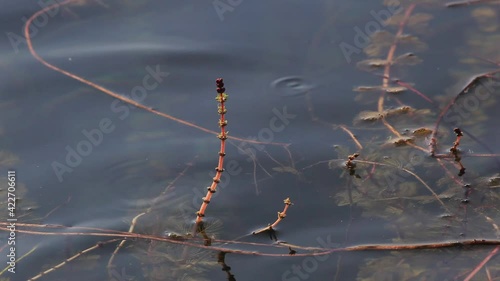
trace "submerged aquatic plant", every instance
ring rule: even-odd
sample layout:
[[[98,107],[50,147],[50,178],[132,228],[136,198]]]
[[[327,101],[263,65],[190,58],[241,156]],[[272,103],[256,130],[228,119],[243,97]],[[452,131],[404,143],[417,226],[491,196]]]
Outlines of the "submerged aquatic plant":
[[[338,159],[329,159],[301,168],[296,166],[287,143],[265,142],[228,136],[225,104],[227,97],[222,79],[216,80],[220,132],[213,131],[153,109],[48,63],[35,52],[28,30],[33,19],[50,9],[78,1],[66,0],[43,9],[27,20],[25,34],[29,49],[35,58],[48,67],[129,104],[176,122],[207,133],[217,135],[221,142],[216,173],[199,210],[195,222],[191,222],[192,213],[158,212],[158,198],[167,196],[173,189],[173,182],[147,207],[134,214],[128,231],[38,224],[18,224],[19,232],[34,235],[54,235],[108,237],[106,241],[98,243],[73,255],[33,276],[30,280],[40,279],[72,262],[79,262],[89,268],[95,268],[97,263],[84,263],[85,255],[109,245],[117,245],[107,264],[110,281],[117,264],[126,264],[117,257],[118,251],[129,251],[136,259],[128,264],[135,262],[141,270],[140,278],[151,280],[204,280],[208,269],[220,264],[228,280],[237,280],[231,272],[229,254],[277,257],[307,257],[327,255],[338,252],[363,251],[389,251],[385,255],[368,259],[358,267],[357,280],[443,280],[452,276],[469,280],[476,275],[484,280],[500,270],[498,266],[489,264],[484,273],[477,273],[498,252],[500,232],[497,224],[500,180],[497,173],[489,174],[474,165],[478,161],[500,157],[481,142],[479,125],[487,114],[475,112],[464,126],[440,127],[442,121],[458,102],[465,98],[485,81],[498,80],[498,69],[477,75],[458,92],[451,97],[430,97],[419,91],[415,83],[394,78],[393,71],[424,62],[416,54],[428,48],[419,35],[427,29],[433,16],[427,13],[415,13],[416,7],[434,4],[433,0],[401,1],[402,13],[392,16],[386,20],[386,28],[370,35],[370,44],[362,50],[369,57],[356,64],[360,69],[381,77],[380,85],[356,87],[357,99],[372,107],[354,116],[353,126],[334,124],[315,115],[313,95],[305,94],[305,102],[312,121],[336,129],[340,129],[354,142],[356,153],[346,153],[350,149],[337,146]],[[336,184],[341,181],[341,188],[329,188],[327,192],[336,206],[349,206],[350,216],[345,233],[347,243],[351,232],[350,225],[357,213],[362,217],[382,220],[387,230],[394,234],[390,239],[391,244],[377,244],[327,248],[300,246],[278,240],[274,228],[285,216],[292,200],[284,199],[285,206],[275,222],[253,233],[268,232],[276,244],[243,242],[238,239],[222,240],[215,236],[222,224],[221,220],[210,221],[204,219],[206,209],[221,178],[227,139],[283,148],[290,158],[291,165],[281,164],[265,151],[271,160],[281,165],[272,171],[296,176],[302,183],[310,168],[326,163]],[[424,257],[424,248],[445,256],[442,262],[436,263]],[[422,109],[407,104],[412,96],[425,101]],[[475,19],[486,14],[490,20],[495,13],[484,9],[474,12]],[[464,247],[497,246],[485,248],[485,252],[463,251]],[[335,279],[340,280],[341,262],[339,257]],[[450,149],[448,137],[453,131],[456,137]],[[368,136],[358,137],[356,130],[371,132]],[[484,106],[490,106],[497,101],[494,95]],[[491,32],[492,28],[489,22],[483,27],[486,32]],[[170,201],[170,206],[180,206],[186,203]],[[468,149],[475,148],[488,153],[474,153]],[[255,165],[259,165],[254,154],[250,156]],[[0,223],[1,229],[7,232],[6,223]],[[449,7],[463,6],[458,3],[449,3]],[[388,6],[394,5],[394,1],[385,1]],[[453,171],[456,167],[459,171],[458,176]],[[435,249],[448,248],[447,252]],[[92,261],[97,260],[97,256],[91,256]],[[171,182],[183,176],[183,172]],[[396,251],[413,250],[403,253]]]
[[[218,78],[216,81],[216,89],[218,94],[216,97],[217,102],[219,103],[218,108],[218,114],[221,116],[218,122],[221,132],[217,136],[221,141],[218,164],[216,168],[216,174],[211,185],[207,188],[207,192],[206,196],[202,198],[203,200],[199,210],[196,214],[197,215],[196,222],[196,227],[195,232],[200,232],[204,236],[206,241],[206,245],[210,245],[210,239],[206,236],[205,231],[205,227],[203,224],[203,218],[205,215],[205,211],[207,207],[211,200],[212,196],[216,191],[217,185],[220,181],[221,175],[224,170],[223,165],[224,161],[223,161],[226,154],[225,151],[225,147],[227,136],[227,132],[225,128],[228,122],[225,118],[225,115],[227,112],[225,105],[228,96],[225,92],[226,90],[224,86],[223,78]]]

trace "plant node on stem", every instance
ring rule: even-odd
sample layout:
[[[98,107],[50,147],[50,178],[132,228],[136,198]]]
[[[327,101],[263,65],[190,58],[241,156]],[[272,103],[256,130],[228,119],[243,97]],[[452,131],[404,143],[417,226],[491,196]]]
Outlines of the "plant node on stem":
[[[459,164],[460,168],[458,176],[461,176],[465,174],[465,171],[466,169],[461,162],[460,151],[458,148],[458,147],[460,144],[460,140],[463,135],[462,131],[458,128],[455,128],[454,131],[456,135],[456,139],[453,145],[450,149],[451,154],[454,156],[454,160]]]
[[[358,178],[360,178],[360,176],[356,174],[355,167],[356,169],[356,163],[355,163],[352,161],[360,155],[359,153],[355,153],[353,154],[348,156],[348,160],[345,165],[346,169],[349,171],[349,175],[354,176],[355,176]]]
[[[277,240],[276,236],[274,233],[274,229],[278,224],[278,223],[286,217],[286,213],[289,207],[289,206],[293,204],[290,199],[291,198],[286,198],[284,201],[285,205],[283,210],[282,212],[278,212],[278,217],[276,221],[272,224],[269,224],[268,226],[253,232],[252,234],[256,235],[257,234],[262,233],[266,231],[270,231],[271,237],[272,239]]]
[[[223,160],[225,156],[225,141],[226,141],[228,132],[225,129],[227,122],[225,115],[227,111],[225,107],[225,103],[228,97],[228,96],[225,92],[224,83],[222,78],[216,79],[217,93],[216,99],[219,104],[218,107],[218,113],[220,116],[218,123],[220,128],[220,132],[217,137],[220,139],[221,143],[220,147],[218,164],[216,168],[216,174],[210,187],[207,188],[207,192],[206,196],[202,198],[203,202],[197,214],[196,223],[196,232],[204,233],[204,228],[203,219],[207,207],[210,202],[212,196],[216,191],[217,185],[220,181],[221,176],[223,171]]]

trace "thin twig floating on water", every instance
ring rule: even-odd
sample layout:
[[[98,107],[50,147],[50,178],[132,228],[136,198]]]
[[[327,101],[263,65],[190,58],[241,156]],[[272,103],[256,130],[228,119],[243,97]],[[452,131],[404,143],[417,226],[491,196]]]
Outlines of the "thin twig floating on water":
[[[446,3],[445,6],[449,8],[465,6],[469,6],[469,5],[485,3],[496,1],[497,0],[466,0],[464,1],[455,1]]]
[[[300,249],[315,251],[311,253],[293,254],[294,257],[312,256],[327,255],[334,252],[363,251],[393,251],[408,250],[431,249],[471,246],[495,246],[500,245],[500,240],[496,239],[472,239],[443,242],[410,244],[371,244],[352,246],[341,248],[325,248],[303,247],[282,242],[277,245],[262,244],[256,243],[252,243],[252,245],[265,247],[276,246],[284,248],[289,253],[283,254],[277,254],[243,250],[231,249],[214,246],[206,246],[196,242],[199,240],[193,239],[179,240],[163,237],[151,235],[130,233],[125,232],[122,234],[110,232],[111,233],[73,232],[49,232],[25,230],[20,229],[16,232],[35,235],[78,236],[108,237],[127,238],[134,240],[138,239],[145,240],[151,240],[195,247],[216,251],[222,251],[228,253],[259,256],[279,257],[290,256],[289,251],[289,247],[293,247]],[[214,239],[213,242],[216,243],[248,244],[248,243],[237,241],[227,241]],[[0,222],[0,230],[11,231],[6,227],[8,223]],[[35,225],[30,227],[46,227],[43,225]],[[85,251],[90,251],[90,248]],[[112,241],[118,241],[118,239]]]
[[[28,281],[32,281],[37,280],[42,277],[62,267],[72,261],[85,254],[94,250],[102,247],[106,244],[118,241],[120,239],[112,239],[105,242],[99,242],[93,246],[79,252],[71,257],[56,265],[42,272],[41,272],[35,276],[30,278]]]
[[[140,213],[133,218],[130,225],[128,232],[132,233],[134,230],[136,225],[139,218],[151,212],[162,196],[165,195],[174,189],[174,185],[180,178],[184,176],[187,171],[193,164],[187,164],[183,171],[178,174],[168,185],[162,192],[158,197],[154,198],[149,208],[145,211]],[[124,245],[128,239],[123,239],[117,246],[111,256],[108,262],[107,267],[109,271],[113,267],[113,263],[114,259],[118,252]]]
[[[485,264],[494,256],[495,256],[500,249],[500,246],[496,246],[488,255],[488,256],[484,258],[481,262],[464,280],[465,281],[470,281]]]
[[[154,114],[171,120],[178,123],[212,134],[217,135],[218,133],[190,122],[184,120],[162,112],[137,102],[131,98],[126,97],[75,74],[60,68],[44,60],[35,50],[33,46],[31,32],[33,21],[38,17],[45,14],[51,14],[53,10],[57,10],[61,7],[74,2],[81,1],[79,0],[66,0],[61,2],[45,7],[37,12],[27,19],[24,29],[24,34],[28,48],[33,57],[45,66],[54,71],[76,80],[93,88],[110,96],[130,105],[140,108]],[[258,144],[279,146],[283,147],[289,145],[288,143],[270,142],[264,142],[256,140],[228,136],[227,138],[243,142]]]

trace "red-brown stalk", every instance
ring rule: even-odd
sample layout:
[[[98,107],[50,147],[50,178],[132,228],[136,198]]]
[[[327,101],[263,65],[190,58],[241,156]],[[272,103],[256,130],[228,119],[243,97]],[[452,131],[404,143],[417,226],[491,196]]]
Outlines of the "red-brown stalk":
[[[71,72],[58,67],[48,62],[37,53],[33,47],[31,31],[34,20],[38,17],[46,13],[49,15],[51,10],[56,10],[68,4],[80,1],[82,0],[65,0],[60,2],[54,1],[55,4],[47,6],[37,12],[27,19],[24,28],[24,35],[26,39],[26,43],[29,51],[34,58],[48,68],[59,73],[76,80],[108,95],[123,102],[154,114],[195,129],[212,134],[217,135],[217,132],[210,130],[206,128],[162,112],[138,102],[131,98],[129,98],[86,79]],[[266,142],[251,139],[247,139],[231,136],[227,138],[242,142],[260,144],[271,145],[285,147],[289,145],[288,143]]]
[[[225,120],[225,114],[227,111],[225,107],[225,102],[228,96],[225,92],[224,84],[222,78],[218,78],[216,81],[218,95],[216,96],[216,100],[219,102],[218,111],[220,118],[218,123],[221,130],[217,137],[220,139],[221,143],[220,147],[218,164],[216,168],[216,174],[210,187],[207,188],[207,195],[203,198],[203,202],[197,214],[196,224],[200,224],[202,221],[207,207],[210,202],[212,196],[216,191],[217,185],[220,181],[221,176],[223,171],[223,160],[225,156],[225,142],[227,138],[227,131],[224,129],[227,124],[227,120]]]
[[[278,223],[286,217],[286,213],[290,205],[292,205],[290,198],[286,198],[284,201],[285,206],[282,212],[278,212],[278,217],[276,221],[272,224],[269,224],[268,226],[253,232],[252,234],[259,234],[266,231],[271,230],[273,230],[278,224]]]

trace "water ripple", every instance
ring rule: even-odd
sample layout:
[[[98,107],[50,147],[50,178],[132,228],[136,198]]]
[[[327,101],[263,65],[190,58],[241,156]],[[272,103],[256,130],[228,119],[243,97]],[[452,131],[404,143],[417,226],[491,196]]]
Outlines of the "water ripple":
[[[288,77],[283,77],[276,80],[271,83],[271,87],[275,90],[278,95],[285,97],[291,97],[300,96],[305,94],[317,86],[307,81],[303,78],[298,76],[286,76]]]

